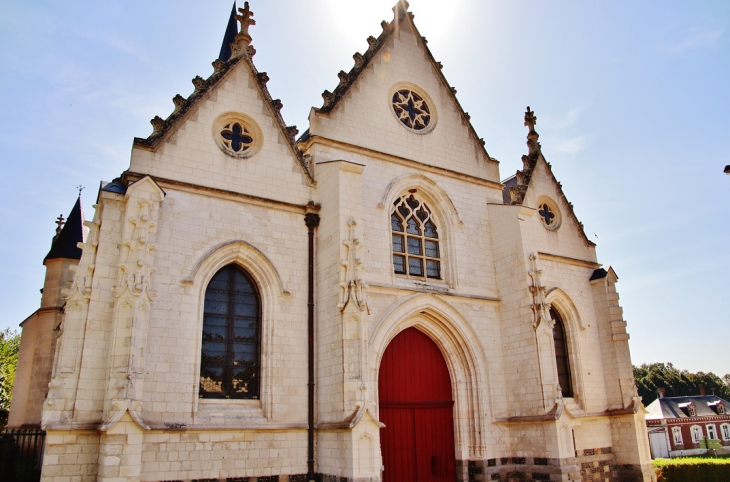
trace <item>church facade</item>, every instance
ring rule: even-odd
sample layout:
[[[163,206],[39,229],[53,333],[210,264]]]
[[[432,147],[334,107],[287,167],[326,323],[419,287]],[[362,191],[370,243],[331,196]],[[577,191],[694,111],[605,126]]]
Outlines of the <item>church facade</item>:
[[[248,27],[254,23],[247,3],[238,16],[242,27],[208,79],[195,77],[193,95],[174,97],[175,111],[166,119],[155,117],[151,137],[135,139],[128,171],[101,187],[79,258],[59,264],[65,275],[47,279],[65,289],[43,338],[52,362],[23,376],[17,400],[34,400],[39,409],[21,414],[20,402],[11,406],[11,425],[40,423],[47,434],[42,479],[46,481],[87,480],[369,481],[592,480],[654,480],[643,409],[635,390],[626,329],[618,299],[615,272],[598,264],[594,244],[588,239],[541,152],[533,111],[526,109],[527,147],[523,169],[502,183],[497,161],[490,157],[401,0],[365,54],[355,53],[353,68],[339,73],[340,83],[309,116],[310,127],[302,136],[285,124],[265,85],[269,77],[256,69]],[[49,381],[47,394],[23,389],[34,377]]]

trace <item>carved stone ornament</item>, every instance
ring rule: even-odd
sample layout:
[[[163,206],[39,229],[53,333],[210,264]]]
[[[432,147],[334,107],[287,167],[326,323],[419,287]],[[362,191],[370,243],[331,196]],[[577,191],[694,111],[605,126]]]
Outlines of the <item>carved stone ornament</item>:
[[[340,300],[338,307],[343,313],[351,302],[360,310],[369,314],[366,293],[368,286],[362,279],[361,272],[364,266],[360,253],[360,241],[356,233],[356,223],[353,218],[348,222],[349,230],[349,239],[342,243],[346,248],[346,254],[345,258],[341,263],[340,290]]]
[[[165,122],[161,117],[157,116],[156,116],[149,122],[152,124],[153,128],[153,135],[159,134],[163,129],[164,128]]]
[[[531,264],[531,270],[529,274],[532,280],[530,291],[532,295],[533,301],[531,308],[533,312],[533,329],[537,329],[542,322],[546,323],[552,331],[554,323],[550,316],[550,309],[551,305],[546,300],[546,289],[542,284],[541,277],[542,271],[537,268],[537,257],[533,252],[529,256]]]
[[[145,201],[140,201],[140,216],[131,218],[130,221],[134,226],[133,238],[125,240],[123,244],[126,249],[126,258],[119,266],[117,283],[113,290],[115,296],[119,297],[126,292],[135,297],[146,297],[149,302],[156,296],[156,292],[151,290],[151,277],[156,270],[150,263],[156,246],[148,243],[150,231],[156,227],[155,223],[150,220],[150,204]]]
[[[238,58],[245,54],[251,57],[255,54],[255,50],[251,54],[249,47],[252,40],[248,30],[251,25],[256,25],[256,21],[253,19],[254,13],[250,11],[249,3],[245,2],[244,7],[239,9],[236,18],[240,23],[241,28],[231,45],[231,49],[232,53],[231,58]]]

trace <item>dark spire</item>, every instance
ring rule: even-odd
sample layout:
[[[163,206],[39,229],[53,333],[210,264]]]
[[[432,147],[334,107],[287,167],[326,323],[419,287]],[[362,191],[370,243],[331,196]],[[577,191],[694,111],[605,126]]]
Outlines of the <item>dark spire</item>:
[[[236,17],[236,2],[234,1],[232,9],[226,29],[218,60],[225,62],[229,60],[232,54],[231,49],[231,45],[238,33],[238,27]]]
[[[80,259],[83,251],[77,247],[77,243],[83,242],[83,217],[80,200],[80,195],[59,233],[55,236],[50,250],[44,260],[61,258],[76,259]]]

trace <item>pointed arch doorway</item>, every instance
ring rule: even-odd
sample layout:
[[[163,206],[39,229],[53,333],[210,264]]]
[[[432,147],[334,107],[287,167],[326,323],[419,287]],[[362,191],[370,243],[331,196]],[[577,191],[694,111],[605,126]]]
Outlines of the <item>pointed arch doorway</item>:
[[[384,469],[382,482],[452,482],[456,481],[452,388],[448,368],[439,348],[428,336],[414,328],[408,328],[397,335],[387,347],[381,361],[378,380],[379,394],[379,418],[386,425],[381,430],[381,445]]]

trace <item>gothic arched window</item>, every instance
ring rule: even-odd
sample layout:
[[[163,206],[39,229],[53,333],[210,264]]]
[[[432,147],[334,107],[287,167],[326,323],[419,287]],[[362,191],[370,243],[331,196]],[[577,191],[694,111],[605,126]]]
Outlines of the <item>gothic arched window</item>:
[[[260,337],[261,315],[260,299],[256,286],[248,275],[236,265],[232,264],[224,267],[215,274],[208,285],[205,294],[201,357],[199,398],[259,399],[260,362]]]
[[[394,272],[412,277],[422,278],[441,279],[439,240],[438,231],[430,210],[428,206],[412,194],[400,197],[395,201],[391,217],[392,243]]]
[[[553,332],[558,379],[562,392],[563,397],[573,397],[572,381],[571,378],[568,345],[568,340],[566,334],[565,327],[561,317],[555,309],[551,308],[550,313],[551,317],[554,322]]]

